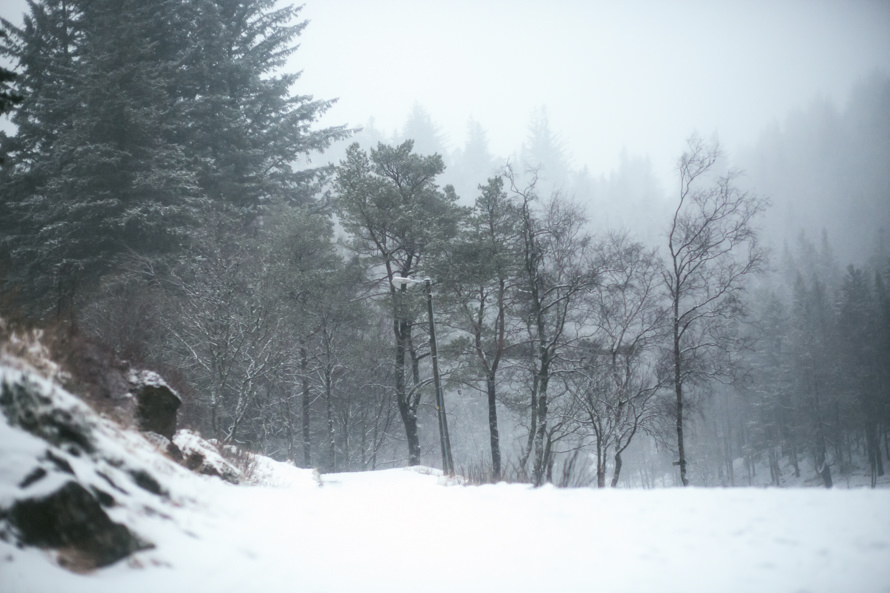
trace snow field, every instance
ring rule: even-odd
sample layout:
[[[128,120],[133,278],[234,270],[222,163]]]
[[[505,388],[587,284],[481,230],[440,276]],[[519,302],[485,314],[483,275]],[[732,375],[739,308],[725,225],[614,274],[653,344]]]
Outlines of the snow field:
[[[71,574],[47,563],[44,551],[0,549],[0,554],[16,556],[13,562],[0,563],[5,591],[12,593],[56,590],[92,592],[299,591],[431,592],[446,591],[530,591],[789,592],[890,591],[890,493],[884,490],[673,489],[648,491],[539,488],[517,485],[461,486],[426,468],[322,476],[322,487],[309,471],[265,460],[260,473],[271,486],[231,486],[216,479],[183,475],[168,484],[177,495],[166,518],[153,514],[130,518],[133,528],[158,546],[89,576]]]

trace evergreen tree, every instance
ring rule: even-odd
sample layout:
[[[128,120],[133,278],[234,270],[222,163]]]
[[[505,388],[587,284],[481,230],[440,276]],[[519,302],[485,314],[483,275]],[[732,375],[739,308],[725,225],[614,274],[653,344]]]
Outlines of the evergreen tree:
[[[481,379],[487,402],[491,458],[491,479],[500,479],[502,466],[497,407],[498,373],[508,348],[518,340],[515,327],[511,327],[511,310],[515,299],[513,294],[520,265],[518,239],[519,209],[505,192],[502,177],[495,177],[479,187],[480,193],[466,225],[458,239],[443,252],[434,264],[437,277],[442,279],[444,308],[450,325],[456,327],[465,338],[458,338],[451,344],[469,360],[469,372],[459,374],[460,380],[473,386]]]
[[[337,167],[335,183],[338,209],[343,226],[352,236],[352,248],[371,266],[371,275],[387,294],[395,344],[393,369],[396,401],[407,436],[409,465],[420,464],[420,444],[417,421],[417,410],[421,397],[418,354],[413,339],[414,324],[418,311],[410,306],[411,300],[406,293],[406,287],[397,288],[393,283],[394,278],[411,276],[424,269],[428,255],[439,250],[456,235],[462,212],[456,205],[457,197],[450,185],[440,190],[435,179],[444,171],[444,162],[439,154],[425,156],[414,153],[412,140],[396,146],[379,145],[368,153],[361,149],[357,143],[350,146],[345,160]],[[413,389],[406,386],[409,355]]]
[[[11,89],[11,84],[16,78],[16,74],[6,68],[0,67],[0,116],[4,115],[17,105],[22,102],[23,97]],[[8,37],[5,31],[0,30],[0,44]]]
[[[313,131],[310,126],[330,103],[291,93],[297,75],[275,74],[295,48],[294,41],[306,23],[293,24],[299,8],[276,9],[272,0],[247,3],[222,0],[138,2],[134,0],[46,0],[33,3],[21,29],[3,21],[9,38],[0,50],[23,70],[15,88],[27,97],[13,117],[18,133],[4,142],[3,153],[8,156],[1,187],[14,226],[5,238],[19,276],[15,279],[46,307],[48,294],[59,308],[69,303],[79,285],[94,286],[97,278],[112,269],[121,254],[131,252],[152,256],[178,251],[210,208],[231,208],[231,214],[248,223],[270,198],[306,200],[315,171],[297,170],[295,160],[347,133],[342,127]]]
[[[536,171],[539,192],[543,195],[556,191],[566,186],[570,181],[569,177],[570,167],[563,146],[557,135],[551,130],[548,112],[544,106],[535,111],[529,124],[527,138],[522,147],[521,160],[525,168]]]
[[[496,174],[496,160],[490,152],[487,134],[480,124],[474,120],[469,120],[467,127],[467,139],[463,148],[456,151],[452,157],[453,161],[444,175],[454,186],[459,196],[467,198],[476,194],[477,187],[481,180],[488,179]]]
[[[830,397],[836,376],[833,370],[836,359],[832,354],[832,342],[833,315],[829,304],[824,286],[817,277],[809,286],[799,274],[793,285],[792,320],[792,354],[794,381],[795,408],[805,427],[808,443],[816,469],[826,488],[830,488],[833,484],[829,454],[829,425]]]
[[[840,358],[843,362],[844,376],[839,382],[850,403],[857,402],[859,409],[859,418],[866,437],[866,451],[874,487],[877,476],[883,475],[884,471],[879,438],[882,420],[882,409],[884,400],[881,388],[880,331],[880,313],[867,275],[864,271],[850,265],[842,282],[838,318],[838,332],[841,349]]]
[[[282,72],[288,58],[298,49],[296,42],[308,21],[298,21],[300,6],[277,7],[275,0],[242,1],[238,0],[202,0],[195,3],[182,3],[193,28],[183,57],[186,73],[180,78],[182,99],[177,117],[190,124],[179,129],[181,140],[195,160],[200,187],[214,201],[222,200],[250,213],[271,200],[304,202],[313,197],[318,170],[306,166],[312,153],[319,152],[335,141],[349,136],[351,132],[342,126],[313,130],[312,125],[334,102],[292,92],[301,72]]]

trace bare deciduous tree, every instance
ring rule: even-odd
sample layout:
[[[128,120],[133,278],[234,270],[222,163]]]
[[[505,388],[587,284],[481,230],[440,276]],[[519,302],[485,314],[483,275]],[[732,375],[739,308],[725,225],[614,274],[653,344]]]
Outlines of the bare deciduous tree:
[[[611,486],[617,486],[622,466],[622,454],[639,431],[646,429],[655,411],[652,403],[659,386],[655,365],[655,347],[664,330],[664,313],[658,289],[659,263],[654,253],[620,235],[611,235],[596,248],[600,281],[590,290],[589,303],[591,310],[590,324],[595,330],[595,334],[577,348],[578,356],[577,367],[566,375],[566,383],[576,403],[579,414],[577,421],[586,433],[591,433],[595,440],[598,487],[604,487],[609,453],[615,454]]]
[[[522,349],[527,353],[531,375],[529,439],[520,461],[520,467],[524,467],[533,452],[533,479],[535,484],[541,484],[551,460],[550,456],[555,433],[548,428],[548,413],[551,402],[550,386],[562,351],[570,342],[579,339],[578,331],[583,327],[583,308],[576,306],[587,290],[596,282],[597,274],[590,257],[591,238],[584,230],[585,219],[578,210],[556,194],[542,204],[540,213],[534,212],[538,202],[533,182],[525,188],[518,188],[512,172],[507,171],[512,190],[519,202],[521,268],[517,300],[528,334],[527,348]]]
[[[721,153],[718,144],[708,144],[694,135],[687,142],[687,149],[679,160],[679,199],[668,230],[667,243],[669,256],[662,274],[672,310],[672,338],[669,350],[676,404],[676,424],[678,455],[681,483],[688,485],[683,429],[685,388],[713,379],[726,373],[727,369],[720,355],[732,349],[731,323],[742,311],[743,305],[740,296],[745,276],[761,270],[766,256],[758,241],[755,219],[763,212],[767,204],[764,199],[740,190],[736,183],[740,173],[732,171],[720,176],[715,173]]]

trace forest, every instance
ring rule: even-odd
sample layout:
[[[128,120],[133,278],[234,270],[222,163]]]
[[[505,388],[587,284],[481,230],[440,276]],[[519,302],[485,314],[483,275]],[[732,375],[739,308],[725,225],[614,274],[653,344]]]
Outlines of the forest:
[[[2,19],[0,107],[13,127],[0,135],[0,317],[20,326],[39,326],[95,343],[135,367],[156,370],[184,396],[183,423],[208,437],[325,473],[429,465],[476,480],[601,487],[833,485],[860,473],[876,486],[890,461],[890,247],[884,233],[890,218],[890,76],[877,74],[856,85],[844,107],[819,99],[763,133],[757,145],[731,158],[716,140],[693,133],[678,148],[672,189],[661,189],[647,161],[629,157],[611,175],[596,175],[567,161],[544,109],[532,116],[526,143],[507,159],[490,153],[483,124],[473,123],[465,146],[448,151],[430,115],[418,104],[400,133],[318,124],[336,101],[316,98],[300,88],[300,73],[285,68],[306,26],[299,8],[265,0],[32,0],[21,24]],[[838,237],[812,226],[827,218],[837,221]]]

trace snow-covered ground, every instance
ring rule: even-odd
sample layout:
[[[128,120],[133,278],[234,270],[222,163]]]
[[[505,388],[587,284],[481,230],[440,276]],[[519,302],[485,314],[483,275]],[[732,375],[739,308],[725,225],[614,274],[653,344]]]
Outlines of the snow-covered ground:
[[[398,469],[372,473],[325,475],[320,486],[311,472],[266,461],[266,479],[277,486],[231,486],[218,479],[180,475],[172,485],[173,502],[163,515],[134,516],[129,524],[158,547],[88,575],[75,575],[51,564],[48,553],[34,549],[18,550],[0,542],[0,582],[7,593],[85,592],[310,592],[333,591],[363,592],[508,591],[849,592],[890,591],[890,493],[884,490],[766,490],[760,489],[617,491],[534,489],[519,485],[459,486],[429,469]]]
[[[428,468],[396,469],[371,473],[322,475],[259,457],[252,471],[256,484],[235,486],[214,477],[195,475],[158,453],[155,445],[138,433],[124,431],[97,417],[92,420],[95,442],[106,451],[98,462],[104,475],[117,481],[117,502],[107,513],[155,546],[108,567],[77,575],[56,565],[53,551],[18,547],[0,538],[0,590],[4,593],[64,593],[335,592],[522,592],[526,591],[665,592],[890,592],[890,489],[714,489],[610,490],[539,488],[506,484],[467,487]],[[46,447],[35,436],[0,420],[0,507],[22,495],[22,471]],[[169,496],[154,495],[129,484],[125,468],[141,468],[155,476]],[[55,389],[56,403],[79,415],[84,406]],[[93,471],[83,456],[71,461],[79,478],[88,482]],[[19,371],[6,370],[8,380],[20,380]]]

